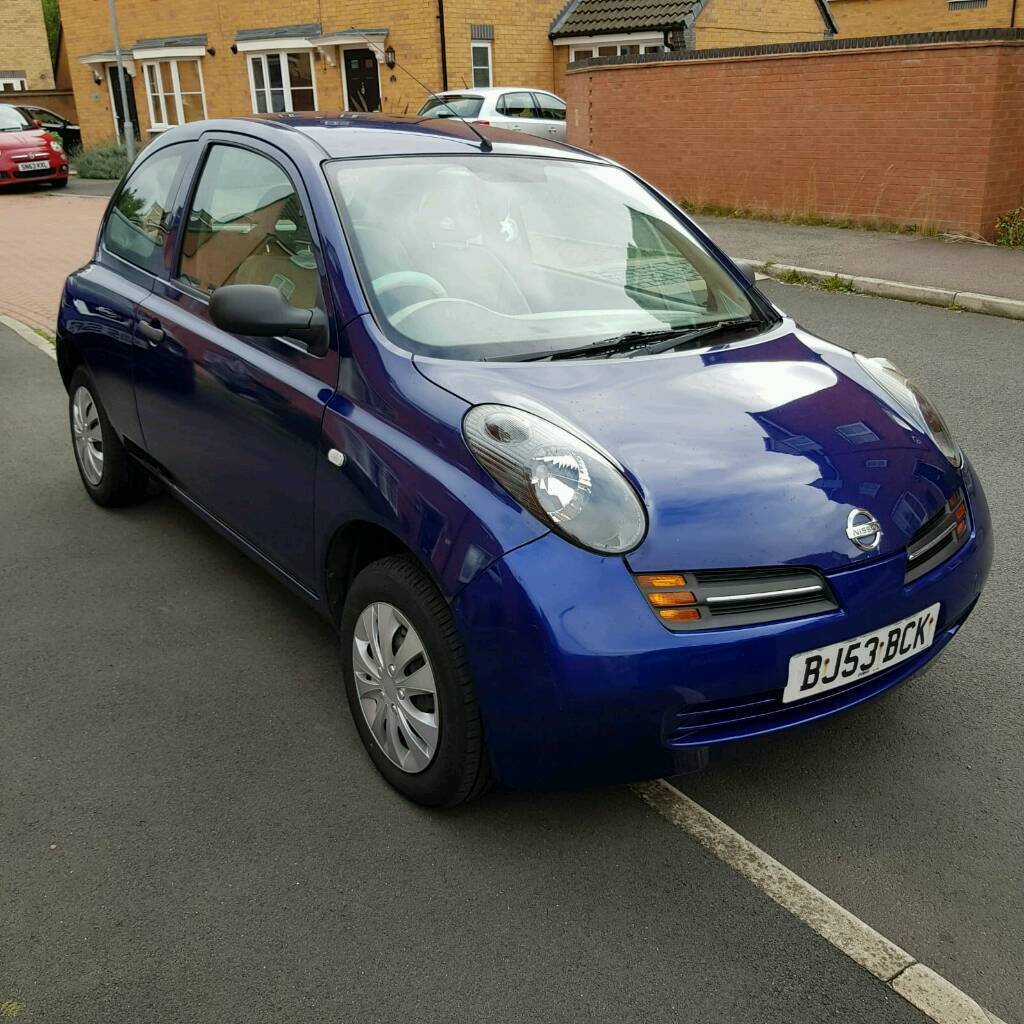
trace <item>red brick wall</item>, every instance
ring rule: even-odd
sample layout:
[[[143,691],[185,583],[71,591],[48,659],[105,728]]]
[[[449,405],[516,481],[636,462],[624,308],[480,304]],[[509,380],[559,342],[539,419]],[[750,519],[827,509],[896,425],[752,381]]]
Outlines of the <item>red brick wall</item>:
[[[989,41],[606,66],[570,71],[566,77],[569,141],[621,161],[677,199],[779,213],[796,213],[954,229],[993,238],[996,217],[1024,202],[1024,42]]]

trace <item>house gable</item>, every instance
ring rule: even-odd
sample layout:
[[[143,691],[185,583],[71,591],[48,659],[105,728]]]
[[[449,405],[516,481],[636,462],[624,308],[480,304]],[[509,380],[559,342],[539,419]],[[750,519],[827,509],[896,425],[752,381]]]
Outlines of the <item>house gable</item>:
[[[836,25],[828,8],[828,0],[709,0],[697,18],[695,26],[695,48],[704,49],[790,42],[812,41],[830,37],[836,33]]]

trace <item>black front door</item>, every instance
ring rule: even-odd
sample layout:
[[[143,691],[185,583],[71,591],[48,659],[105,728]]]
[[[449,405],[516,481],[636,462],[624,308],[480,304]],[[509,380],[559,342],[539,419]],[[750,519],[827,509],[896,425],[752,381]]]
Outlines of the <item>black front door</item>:
[[[371,50],[367,49],[343,50],[344,62],[344,70],[348,101],[348,109],[354,111],[380,111],[380,90],[377,59]]]
[[[107,65],[110,90],[115,114],[118,138],[123,141],[124,137],[123,127],[125,120],[121,91],[118,84],[117,65]],[[133,126],[134,138],[139,139],[139,125],[132,79],[124,70],[124,83],[128,106],[128,116]]]

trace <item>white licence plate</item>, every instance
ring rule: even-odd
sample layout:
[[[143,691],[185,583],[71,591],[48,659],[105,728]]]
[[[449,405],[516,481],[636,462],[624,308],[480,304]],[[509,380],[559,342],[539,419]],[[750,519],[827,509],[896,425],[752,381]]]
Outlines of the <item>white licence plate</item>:
[[[861,680],[891,667],[917,654],[932,644],[941,605],[937,603],[916,614],[880,629],[842,642],[795,655],[790,659],[788,678],[783,697],[785,703],[816,695]]]
[[[17,165],[17,170],[24,171],[49,169],[51,164],[46,160],[39,160],[37,161],[29,161],[21,163]]]

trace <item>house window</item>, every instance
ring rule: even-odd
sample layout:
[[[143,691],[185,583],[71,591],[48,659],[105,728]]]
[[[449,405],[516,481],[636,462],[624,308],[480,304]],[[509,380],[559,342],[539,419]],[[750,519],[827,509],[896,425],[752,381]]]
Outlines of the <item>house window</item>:
[[[492,85],[492,43],[484,41],[473,41],[471,48],[471,58],[473,86],[478,88],[483,87],[488,87]]]
[[[27,88],[27,80],[23,73],[7,72],[0,72],[0,92],[10,92],[25,91]]]
[[[207,116],[202,74],[200,63],[197,59],[170,59],[143,63],[143,68],[151,130],[162,131],[169,127],[203,119]]]
[[[248,59],[252,108],[255,113],[313,111],[317,109],[313,64],[310,51],[283,53],[249,54]]]
[[[599,45],[596,49],[592,46],[570,47],[570,61],[582,60],[596,56],[603,57],[611,57],[662,52],[666,48],[660,43],[637,43],[626,42],[622,43]]]

